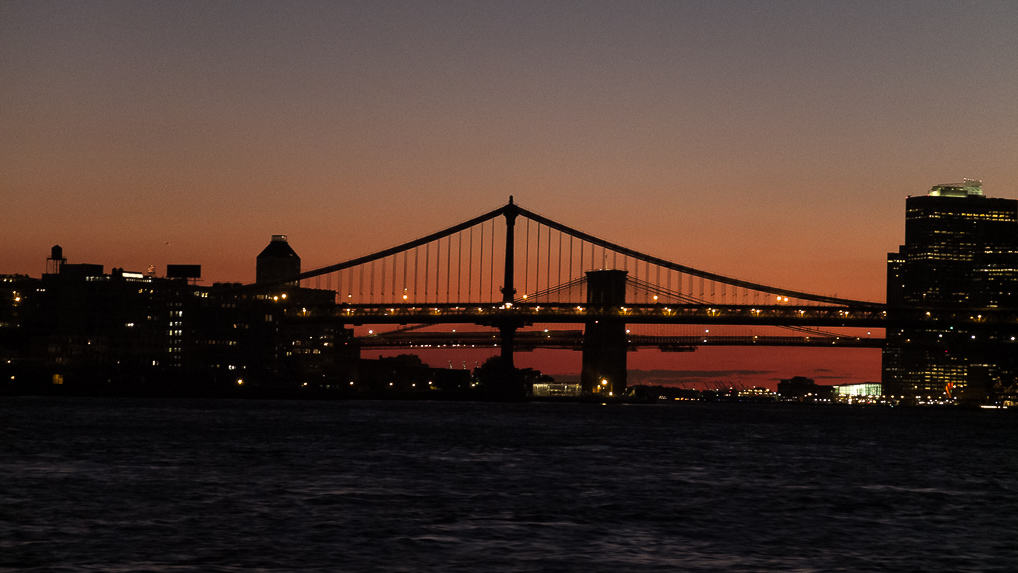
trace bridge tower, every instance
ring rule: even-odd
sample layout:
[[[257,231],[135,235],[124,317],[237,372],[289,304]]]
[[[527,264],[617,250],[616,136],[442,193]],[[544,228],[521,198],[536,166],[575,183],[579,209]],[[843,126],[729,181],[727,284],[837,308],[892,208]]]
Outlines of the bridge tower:
[[[624,395],[626,389],[627,347],[625,320],[620,317],[587,321],[583,339],[581,381],[581,387],[584,394],[617,397]],[[625,295],[627,270],[598,270],[587,272],[587,303],[590,308],[617,309],[625,304]]]
[[[498,325],[500,333],[500,347],[504,380],[501,391],[504,398],[515,399],[521,399],[524,393],[521,381],[516,379],[513,351],[516,332],[520,325],[515,319],[503,319]],[[513,203],[513,197],[509,196],[509,202],[503,209],[506,225],[504,269],[503,286],[501,290],[503,305],[511,309],[516,291],[514,284],[514,247],[515,243],[514,228],[516,219],[519,213],[518,207]]]

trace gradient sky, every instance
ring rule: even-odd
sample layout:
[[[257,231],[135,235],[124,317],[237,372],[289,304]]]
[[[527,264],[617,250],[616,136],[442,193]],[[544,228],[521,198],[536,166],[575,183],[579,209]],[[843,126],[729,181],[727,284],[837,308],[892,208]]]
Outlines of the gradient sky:
[[[1018,197],[1018,2],[1000,2],[249,2],[0,2],[0,224],[0,273],[41,274],[50,245],[60,243],[71,262],[92,262],[138,270],[173,263],[202,263],[206,281],[253,281],[255,257],[273,233],[286,233],[309,269],[403,242],[497,207],[512,193],[520,205],[565,223],[676,262],[758,282],[846,297],[883,300],[885,255],[903,240],[904,198],[937,184],[977,176],[990,196]],[[872,379],[875,352],[867,350],[859,371]]]

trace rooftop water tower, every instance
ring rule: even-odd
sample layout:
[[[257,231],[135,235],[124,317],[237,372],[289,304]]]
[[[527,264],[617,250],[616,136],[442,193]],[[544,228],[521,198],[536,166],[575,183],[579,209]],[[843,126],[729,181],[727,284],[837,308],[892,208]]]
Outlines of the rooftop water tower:
[[[46,273],[55,275],[60,273],[61,267],[66,261],[62,253],[62,247],[59,245],[55,245],[51,247],[51,255],[47,260]]]

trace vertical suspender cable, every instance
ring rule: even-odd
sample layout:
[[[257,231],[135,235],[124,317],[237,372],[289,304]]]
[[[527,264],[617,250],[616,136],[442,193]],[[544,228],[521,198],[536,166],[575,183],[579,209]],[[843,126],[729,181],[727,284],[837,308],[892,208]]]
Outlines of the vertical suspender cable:
[[[573,275],[572,277],[573,271],[573,247],[574,237],[571,235],[569,235],[569,269],[568,280],[572,281]]]
[[[483,298],[483,287],[484,265],[483,260],[485,251],[484,246],[484,226],[483,222],[480,226],[480,246],[479,275],[478,296]]]
[[[457,302],[462,302],[462,298],[461,294],[462,290],[462,272],[463,262],[462,257],[463,249],[462,230],[457,234],[458,238],[458,254],[457,277]]]
[[[424,299],[427,300],[429,293],[430,264],[430,243],[424,245],[425,251],[425,257],[424,276],[423,274],[424,282]]]
[[[540,248],[541,224],[537,223],[535,257],[536,264],[535,273],[535,292],[541,292],[540,283],[540,263],[541,261],[540,256],[541,252]]]
[[[447,264],[446,273],[447,271],[446,280],[446,303],[451,302],[451,296],[450,292],[451,284],[451,248],[452,236],[450,235],[447,239]]]
[[[551,231],[550,227],[547,233],[547,253],[546,268],[547,266],[546,290],[550,290],[551,272]]]
[[[584,252],[585,246],[583,241],[581,239],[580,243],[579,254],[580,252],[579,266],[580,276],[582,277],[585,269],[584,264]]]
[[[473,252],[473,226],[469,230],[469,242],[468,265],[467,297],[468,301],[471,299],[472,287],[472,274]]]
[[[489,294],[490,300],[494,301],[494,267],[495,267],[494,263],[495,235],[495,222],[492,218],[492,228],[490,236],[491,237],[490,242],[491,242],[490,249],[490,261]]]
[[[523,293],[524,295],[528,294],[529,258],[529,235],[530,219],[526,218],[525,235],[525,239],[524,244],[525,248],[524,253],[524,271],[523,282],[524,286]]]
[[[380,297],[380,302],[384,302],[385,298],[386,288],[386,273],[387,261],[383,258],[379,263],[381,270],[381,276],[379,292]]]
[[[557,284],[560,285],[562,284],[562,238],[563,234],[560,230],[559,235],[558,253],[557,274]],[[559,297],[558,301],[561,301],[561,297]]]

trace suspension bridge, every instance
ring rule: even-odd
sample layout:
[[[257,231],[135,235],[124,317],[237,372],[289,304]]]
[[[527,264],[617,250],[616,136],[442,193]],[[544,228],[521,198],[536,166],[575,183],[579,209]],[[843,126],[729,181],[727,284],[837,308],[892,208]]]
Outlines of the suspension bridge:
[[[606,392],[617,396],[625,387],[626,351],[644,346],[679,352],[706,345],[778,345],[880,347],[884,339],[872,336],[850,336],[827,329],[883,328],[888,313],[884,304],[775,287],[701,270],[644,253],[593,235],[520,207],[511,197],[506,205],[429,235],[375,253],[303,272],[287,281],[255,285],[271,295],[293,286],[330,292],[334,302],[327,311],[289,308],[294,320],[326,320],[341,325],[397,325],[394,331],[359,337],[364,348],[498,346],[507,372],[513,370],[513,351],[537,348],[567,348],[583,350],[581,382],[585,392]],[[778,327],[791,333],[760,335],[706,335],[642,334],[629,331],[637,325],[685,325]],[[437,333],[423,330],[422,325],[475,324],[492,330]],[[536,325],[583,324],[584,331],[530,330]]]

